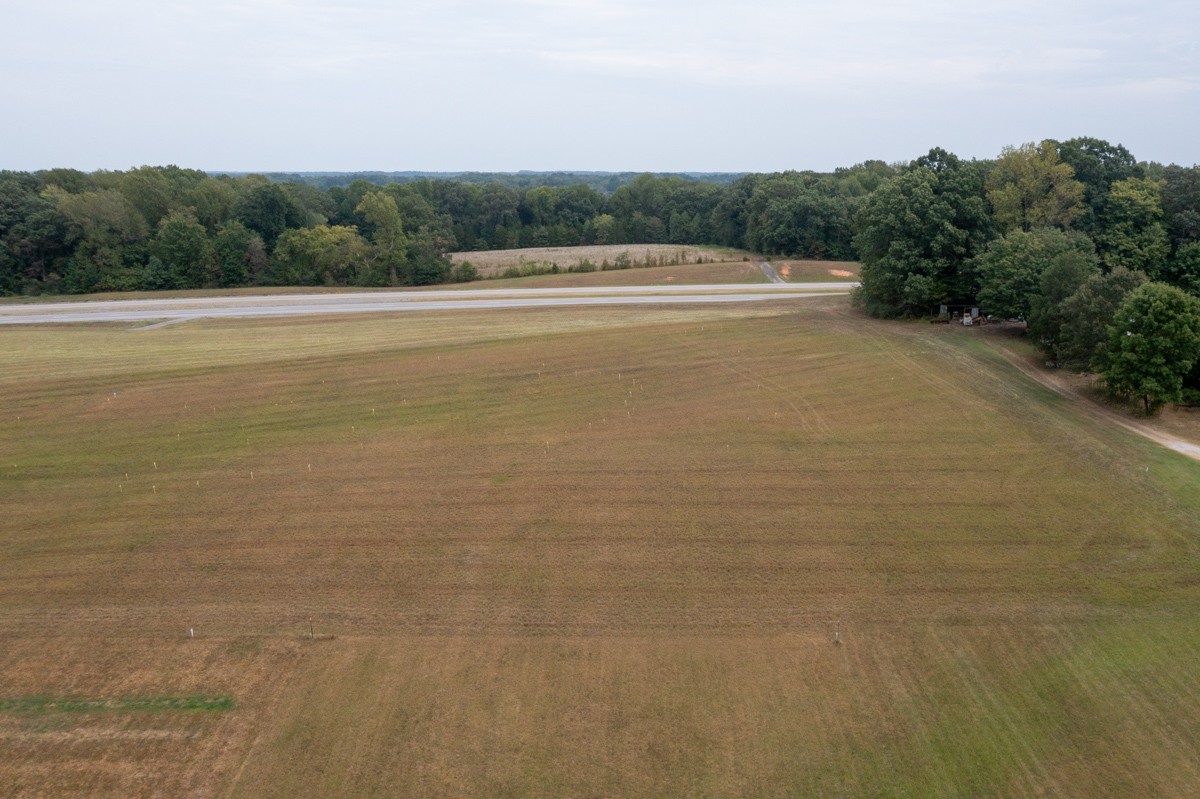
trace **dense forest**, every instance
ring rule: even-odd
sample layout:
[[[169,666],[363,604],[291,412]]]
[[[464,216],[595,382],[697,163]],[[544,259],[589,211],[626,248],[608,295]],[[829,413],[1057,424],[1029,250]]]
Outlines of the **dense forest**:
[[[26,294],[291,284],[416,285],[471,278],[469,271],[455,273],[443,254],[451,251],[586,244],[667,243],[731,246],[775,255],[866,261],[866,308],[877,315],[922,314],[940,302],[980,300],[1004,314],[1024,312],[1024,304],[1006,306],[979,278],[989,270],[976,256],[1012,231],[1058,230],[1094,247],[1097,262],[1108,268],[1119,264],[1194,292],[1200,291],[1200,181],[1197,169],[1137,162],[1123,147],[1090,138],[1008,148],[996,160],[964,161],[938,149],[904,166],[871,161],[830,173],[792,172],[736,176],[603,173],[457,173],[440,178],[421,173],[247,175],[213,174],[172,166],[89,173],[59,168],[32,173],[0,172],[0,294]]]
[[[606,193],[584,183],[516,188],[498,182],[474,183],[425,177],[379,185],[361,177],[322,189],[308,182],[276,182],[266,176],[214,174],[172,166],[89,173],[59,168],[34,173],[0,172],[0,294],[33,294],[256,285],[419,285],[469,278],[469,273],[455,273],[443,255],[451,251],[588,244],[664,243],[725,245],[769,253],[845,259],[854,257],[851,221],[869,192],[896,176],[897,168],[873,161],[831,174],[797,173],[740,176],[724,185],[692,177],[637,175]]]
[[[1023,314],[1024,304],[1006,306],[980,279],[988,270],[976,256],[1011,231],[1058,230],[1093,246],[1098,263],[1108,268],[1118,264],[1193,292],[1200,291],[1200,182],[1197,169],[1137,162],[1125,148],[1092,138],[1008,148],[996,160],[964,161],[938,149],[904,166],[871,161],[829,173],[795,172],[744,175],[589,173],[387,173],[254,175],[214,174],[172,166],[89,173],[57,168],[34,173],[0,172],[0,294],[27,294],[287,284],[416,285],[471,278],[469,269],[455,272],[443,255],[450,251],[585,244],[664,243],[720,245],[777,255],[866,261],[866,308],[877,315],[922,314],[942,301],[983,301],[1002,314]]]

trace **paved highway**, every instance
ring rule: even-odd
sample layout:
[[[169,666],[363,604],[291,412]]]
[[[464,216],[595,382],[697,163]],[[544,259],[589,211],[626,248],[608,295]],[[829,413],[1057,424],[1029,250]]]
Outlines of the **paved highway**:
[[[799,283],[795,284],[561,288],[545,289],[492,289],[248,295],[189,298],[67,302],[28,304],[0,304],[0,325],[103,322],[152,322],[169,323],[204,318],[240,318],[362,313],[403,312],[606,305],[667,305],[773,301],[846,294],[856,283]]]

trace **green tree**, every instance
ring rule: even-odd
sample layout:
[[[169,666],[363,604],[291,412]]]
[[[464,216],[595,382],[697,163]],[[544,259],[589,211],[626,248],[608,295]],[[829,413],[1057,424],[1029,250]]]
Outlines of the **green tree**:
[[[619,240],[619,226],[616,219],[612,215],[606,214],[601,214],[589,221],[588,226],[590,230],[585,227],[585,239],[592,243],[601,245],[615,243]]]
[[[383,190],[394,198],[400,218],[403,222],[403,230],[408,239],[409,278],[413,273],[412,261],[421,257],[437,258],[454,248],[456,242],[453,231],[453,220],[447,215],[439,212],[427,195],[432,187],[425,184],[408,185],[394,184]],[[360,228],[366,236],[373,236],[372,224],[363,217],[366,227]]]
[[[1109,338],[1108,327],[1113,323],[1117,310],[1132,291],[1148,281],[1145,274],[1139,271],[1131,271],[1123,267],[1117,267],[1106,273],[1093,275],[1055,307],[1054,312],[1059,321],[1058,331],[1052,341],[1052,355],[1061,366],[1078,371],[1096,370],[1102,367]]]
[[[204,226],[197,222],[190,209],[172,213],[161,220],[155,237],[151,245],[151,253],[161,261],[167,271],[179,276],[183,287],[194,288],[213,286],[218,282],[213,266],[212,246]]]
[[[555,213],[557,201],[557,191],[549,186],[539,186],[526,191],[521,204],[524,211],[523,217],[527,217],[530,224],[537,226],[547,226],[553,224],[556,218]]]
[[[68,222],[67,245],[74,249],[63,265],[62,289],[71,293],[131,290],[137,288],[141,282],[148,231],[144,217],[123,195],[110,188],[71,194],[51,185],[42,194]]]
[[[603,203],[603,197],[594,190],[586,185],[582,184],[563,188],[559,190],[556,200],[556,212],[559,219],[564,223],[580,231],[584,224],[598,213]]]
[[[38,292],[53,283],[56,268],[70,251],[68,244],[68,221],[58,210],[53,202],[41,194],[42,186],[40,180],[26,173],[0,172],[0,293]]]
[[[1090,278],[1098,272],[1097,259],[1093,251],[1070,253],[1053,261],[1041,274],[1039,292],[1032,300],[1027,320],[1027,331],[1037,345],[1055,361],[1062,363],[1061,347],[1062,329],[1066,321],[1063,310],[1065,300],[1073,295]],[[1111,317],[1111,313],[1103,320],[1101,330]]]
[[[982,180],[977,168],[938,148],[916,161],[902,176],[883,184],[867,198],[855,220],[855,245],[862,261],[861,288],[857,297],[870,315],[883,316],[927,313],[931,307],[943,302],[968,300],[974,296],[977,287],[967,265],[991,237],[992,227],[982,195]]]
[[[1026,144],[1018,148],[1005,147],[987,179],[987,198],[992,207],[994,220],[1001,231],[1022,230],[1027,232],[1036,228],[1057,227],[1067,229],[1083,212],[1084,185],[1075,179],[1072,167],[1060,160],[1054,141],[1044,141],[1040,145]]]
[[[745,239],[748,247],[759,252],[815,258],[852,258],[850,204],[845,198],[838,196],[831,182],[812,173],[787,172],[767,176],[756,184],[746,206]]]
[[[326,224],[336,216],[338,209],[336,204],[328,193],[322,191],[312,186],[300,183],[283,183],[280,187],[290,202],[299,212],[300,225],[308,227],[313,227]]]
[[[974,268],[979,284],[978,301],[987,312],[1006,317],[1028,317],[1036,297],[1040,292],[1043,273],[1051,266],[1063,260],[1094,269],[1096,258],[1093,244],[1085,235],[1048,228],[1042,228],[1031,232],[1012,230],[1004,236],[989,243],[985,251],[974,259]]]
[[[450,274],[450,282],[470,282],[479,279],[478,271],[473,264],[465,260],[455,264],[452,268]]]
[[[393,286],[400,285],[400,275],[407,263],[407,248],[410,243],[404,231],[403,221],[395,199],[384,192],[370,192],[365,194],[355,210],[367,220],[372,227],[371,235],[372,249],[370,260],[373,268],[386,277],[387,283]]]
[[[222,224],[230,219],[231,210],[238,198],[237,191],[232,182],[227,179],[206,178],[187,193],[183,199],[184,204],[192,209],[198,221],[213,235]]]
[[[757,185],[766,176],[751,174],[741,178],[725,189],[709,216],[710,226],[713,232],[713,242],[730,247],[745,248],[746,217],[748,203]]]
[[[1176,249],[1190,242],[1200,241],[1200,165],[1187,168],[1172,164],[1166,167],[1161,193],[1161,199],[1167,227],[1172,247]]]
[[[257,281],[267,263],[264,246],[260,236],[236,220],[230,220],[221,226],[213,240],[213,254],[219,286],[224,287],[240,286]]]
[[[857,164],[848,168],[837,168],[834,172],[834,180],[840,195],[849,198],[856,198],[865,197],[885,182],[894,178],[897,174],[897,170],[894,166],[879,160],[872,160]]]
[[[647,173],[639,175],[629,183],[619,188],[610,196],[608,205],[614,216],[621,220],[630,219],[636,212],[648,217],[661,218],[670,190],[669,179]]]
[[[1101,374],[1109,390],[1117,396],[1140,401],[1146,414],[1155,413],[1164,403],[1180,401],[1184,379],[1200,358],[1200,301],[1177,288],[1160,283],[1146,283],[1131,292],[1119,308],[1109,329],[1109,340]]]
[[[231,210],[232,216],[247,227],[260,235],[270,251],[279,237],[286,229],[301,227],[307,219],[305,210],[296,205],[278,185],[270,183],[261,183],[250,188],[235,202]]]
[[[313,228],[288,229],[282,233],[270,258],[270,273],[272,282],[277,285],[335,285],[360,284],[365,269],[370,247],[352,226],[321,226]]]
[[[97,190],[101,188],[97,183],[94,175],[70,168],[53,168],[53,169],[37,171],[35,175],[45,188],[54,187],[71,194],[78,194],[86,191]]]
[[[444,256],[426,253],[417,253],[410,256],[409,279],[410,285],[433,285],[446,282],[450,274],[450,263]]]
[[[494,248],[500,249],[513,246],[512,231],[520,226],[518,210],[520,197],[511,189],[495,183],[482,186],[477,203],[477,221],[480,231],[480,238]]]
[[[1057,152],[1062,161],[1072,167],[1075,179],[1084,185],[1083,203],[1085,211],[1077,221],[1077,227],[1085,232],[1094,233],[1103,206],[1111,185],[1117,181],[1132,177],[1142,177],[1142,171],[1133,155],[1123,146],[1092,137],[1078,137],[1057,144]]]
[[[1169,245],[1160,198],[1160,187],[1157,182],[1142,178],[1129,178],[1112,184],[1100,214],[1100,224],[1094,237],[1103,263],[1110,268],[1120,265],[1146,272],[1153,280],[1161,275],[1169,253]]]
[[[144,217],[121,193],[108,189],[71,194],[51,185],[43,194],[70,223],[73,237],[109,244],[128,244],[144,240],[149,233]]]
[[[143,271],[140,288],[151,291],[179,289],[185,287],[182,277],[176,270],[169,267],[156,256],[151,255]]]
[[[1164,277],[1165,281],[1180,288],[1194,296],[1200,297],[1200,241],[1194,241],[1181,246],[1171,258]]]
[[[118,190],[142,215],[150,229],[157,228],[158,224],[170,211],[172,206],[171,187],[164,175],[157,169],[150,167],[142,167],[123,173],[109,173],[111,177],[110,185]]]

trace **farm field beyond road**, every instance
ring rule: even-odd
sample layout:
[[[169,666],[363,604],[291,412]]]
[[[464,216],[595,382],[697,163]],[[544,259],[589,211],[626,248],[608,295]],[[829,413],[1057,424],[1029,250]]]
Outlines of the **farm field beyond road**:
[[[616,245],[595,245],[468,251],[448,253],[454,263],[470,262],[483,278],[501,277],[505,271],[538,265],[546,267],[556,266],[564,273],[587,261],[597,270],[617,264],[640,267],[649,267],[670,265],[685,266],[732,262],[750,260],[750,254],[743,251],[709,246],[658,244],[620,244]]]
[[[112,325],[0,327],[0,396],[7,416],[0,437],[0,782],[10,797],[731,796],[1192,796],[1200,793],[1200,464],[1098,421],[1018,371],[970,329],[865,321],[835,296],[788,303],[648,308],[616,307],[203,321],[136,332]]]
[[[533,248],[452,253],[450,257],[457,263],[470,262],[489,287],[498,285],[545,286],[655,285],[713,283],[767,283],[767,279],[755,264],[762,256],[744,251],[719,248],[661,244],[645,245],[631,244],[549,248]],[[812,260],[782,260],[774,262],[778,272],[786,282],[823,282],[857,281],[860,267],[856,262]],[[599,271],[575,272],[585,260]],[[631,268],[612,268],[622,259]],[[560,270],[558,274],[544,274],[552,266]]]

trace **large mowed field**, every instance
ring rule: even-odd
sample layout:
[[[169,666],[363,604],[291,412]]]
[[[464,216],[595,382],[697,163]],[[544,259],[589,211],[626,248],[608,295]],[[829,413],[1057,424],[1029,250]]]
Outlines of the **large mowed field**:
[[[1098,422],[1010,367],[975,331],[866,321],[832,298],[733,308],[579,309],[195,323],[137,332],[105,326],[0,330],[0,519],[0,782],[8,796],[370,796],[1197,796],[1200,779],[1200,464]]]

